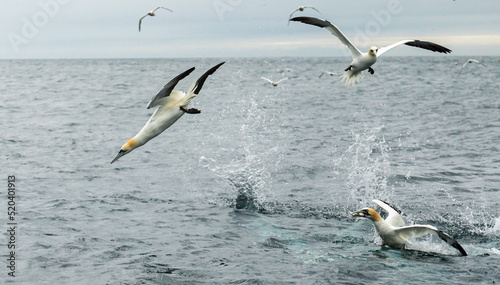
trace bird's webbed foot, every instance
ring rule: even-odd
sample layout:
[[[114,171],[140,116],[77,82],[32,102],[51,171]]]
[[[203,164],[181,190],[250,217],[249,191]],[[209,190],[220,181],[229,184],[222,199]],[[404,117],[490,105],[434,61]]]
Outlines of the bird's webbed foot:
[[[185,108],[181,106],[180,109],[186,113],[191,114],[197,114],[201,113],[201,111],[195,108],[185,109]]]
[[[374,70],[370,67],[369,66],[368,71],[369,73],[373,75],[374,74]]]
[[[352,65],[349,66],[349,67],[345,69],[346,72],[352,69]]]

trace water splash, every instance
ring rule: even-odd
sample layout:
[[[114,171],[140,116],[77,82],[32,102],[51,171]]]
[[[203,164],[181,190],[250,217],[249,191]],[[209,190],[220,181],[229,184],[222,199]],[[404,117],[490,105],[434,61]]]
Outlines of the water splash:
[[[246,110],[239,119],[243,122],[240,127],[224,133],[226,137],[219,139],[229,145],[221,147],[212,157],[202,156],[199,161],[201,166],[210,170],[229,185],[236,197],[230,205],[239,210],[244,209],[254,211],[271,210],[273,198],[272,183],[272,173],[278,169],[283,156],[286,141],[279,138],[287,133],[280,126],[277,115],[278,111],[272,107],[280,105],[275,102],[283,99],[279,96],[268,97],[264,96],[258,98],[264,100],[259,102],[254,97],[258,94],[255,92],[244,101],[238,102],[238,105]]]
[[[371,199],[381,199],[390,200],[389,197],[392,197],[392,191],[388,186],[387,178],[390,169],[390,165],[388,153],[389,149],[383,136],[384,135],[380,135],[383,126],[378,127],[362,129],[361,133],[350,132],[354,142],[341,154],[339,158],[334,159],[334,172],[338,173],[345,172],[347,177],[345,182],[350,194],[350,202],[363,207],[371,204]],[[344,171],[341,171],[342,167]]]

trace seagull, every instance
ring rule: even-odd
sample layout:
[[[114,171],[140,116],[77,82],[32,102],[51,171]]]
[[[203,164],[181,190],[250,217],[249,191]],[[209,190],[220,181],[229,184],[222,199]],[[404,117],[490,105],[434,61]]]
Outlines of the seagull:
[[[326,71],[322,72],[319,76],[320,79],[324,74],[327,74],[331,76],[337,75],[337,73]]]
[[[419,237],[428,234],[434,234],[458,250],[464,257],[468,254],[456,240],[441,230],[429,225],[419,225],[405,226],[405,223],[400,215],[401,211],[386,202],[379,200],[371,200],[389,213],[385,221],[377,212],[370,208],[364,208],[358,211],[349,213],[353,216],[365,217],[372,220],[378,233],[382,239],[382,245],[386,245],[398,249],[404,249],[408,243],[407,239],[411,237]]]
[[[147,106],[147,109],[154,107],[158,107],[146,124],[135,136],[122,146],[117,155],[111,162],[111,164],[123,156],[129,153],[133,150],[145,144],[150,140],[157,136],[177,121],[180,117],[186,113],[191,114],[196,114],[202,112],[194,108],[187,109],[188,105],[192,99],[198,95],[206,79],[218,69],[225,61],[216,65],[203,74],[200,78],[193,82],[186,93],[181,91],[173,90],[179,81],[188,76],[195,68],[195,66],[185,71],[174,78],[163,87],[151,100]]]
[[[326,20],[310,17],[296,17],[289,20],[312,25],[324,28],[329,31],[351,50],[353,59],[350,65],[345,70],[345,72],[342,76],[342,82],[346,81],[345,84],[348,87],[352,86],[362,78],[364,77],[362,71],[368,69],[369,73],[374,74],[374,70],[370,67],[377,61],[378,57],[388,51],[396,47],[404,44],[405,45],[422,48],[436,52],[445,53],[451,53],[451,50],[438,44],[426,41],[414,40],[405,40],[397,42],[388,46],[379,48],[375,46],[372,46],[367,53],[363,53],[333,24]]]
[[[473,62],[481,65],[485,67],[487,66],[483,64],[483,63],[478,60],[474,59],[468,59],[463,65],[459,73],[459,75],[460,75],[466,66],[467,64],[472,63],[473,63]]]
[[[283,81],[288,79],[289,78],[285,78],[278,80],[280,81],[273,81],[267,78],[263,77],[260,78],[263,79],[267,81],[273,85],[274,87],[278,86],[279,83]]]
[[[154,9],[154,10],[147,12],[147,14],[140,18],[139,23],[139,33],[141,30],[141,23],[144,18],[148,16],[155,16],[155,13],[154,12],[159,9],[163,9],[167,10],[171,12],[173,12],[173,11],[167,8],[163,7],[158,7]]]
[[[298,8],[293,11],[292,12],[290,15],[288,23],[289,25],[290,20],[295,12],[300,11],[302,12],[303,11],[307,8],[310,8],[316,11],[322,16],[321,12],[314,7],[312,6],[299,6]]]

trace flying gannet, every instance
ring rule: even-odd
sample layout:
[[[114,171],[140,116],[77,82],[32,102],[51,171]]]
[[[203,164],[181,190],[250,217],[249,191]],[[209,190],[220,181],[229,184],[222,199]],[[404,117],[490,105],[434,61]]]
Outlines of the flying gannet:
[[[267,78],[263,77],[261,77],[261,79],[265,80],[270,83],[275,87],[278,86],[279,83],[283,81],[288,79],[289,78],[285,78],[278,80],[280,81],[273,81]]]
[[[483,63],[478,60],[474,59],[468,59],[463,65],[459,73],[459,75],[463,72],[464,68],[470,63],[476,63],[481,65],[485,67],[487,66],[483,64]]]
[[[290,15],[288,23],[289,25],[290,20],[295,12],[300,11],[302,12],[303,11],[307,8],[308,8],[312,9],[316,11],[322,16],[321,12],[319,10],[312,6],[299,6],[298,8],[293,11],[292,12]]]
[[[374,74],[374,70],[370,67],[377,61],[378,57],[384,53],[400,45],[405,45],[422,48],[436,52],[445,53],[451,53],[450,49],[434,43],[426,41],[414,40],[403,40],[385,47],[377,48],[376,46],[372,46],[367,53],[363,53],[333,24],[326,20],[310,17],[296,17],[289,20],[312,25],[324,28],[329,31],[351,50],[353,59],[350,65],[345,69],[345,73],[341,77],[343,83],[345,80],[345,85],[349,87],[352,86],[362,78],[364,77],[362,71],[368,69],[369,73]]]
[[[139,33],[141,30],[141,24],[143,19],[148,16],[155,16],[155,13],[154,12],[159,9],[163,9],[167,10],[171,12],[173,12],[173,11],[167,8],[163,7],[158,7],[153,10],[148,12],[147,13],[147,14],[140,18],[139,23]]]
[[[456,240],[441,230],[429,225],[419,225],[405,226],[405,223],[400,215],[401,211],[386,202],[379,200],[374,200],[372,201],[389,213],[385,220],[374,210],[370,208],[364,208],[358,211],[349,213],[354,216],[364,217],[372,220],[378,233],[382,240],[382,245],[387,245],[393,248],[400,249],[404,249],[408,243],[407,239],[413,237],[419,237],[428,234],[434,234],[458,250],[464,257],[468,254]]]
[[[157,136],[177,121],[184,113],[195,114],[202,112],[194,108],[188,109],[188,105],[192,99],[198,95],[206,79],[218,69],[225,61],[213,67],[203,74],[200,78],[193,82],[186,93],[181,91],[173,90],[179,81],[188,76],[195,68],[195,66],[185,71],[174,78],[163,87],[151,100],[147,106],[147,109],[154,107],[158,107],[143,128],[131,139],[122,146],[117,155],[111,162],[112,163],[133,150],[145,144],[150,140]]]

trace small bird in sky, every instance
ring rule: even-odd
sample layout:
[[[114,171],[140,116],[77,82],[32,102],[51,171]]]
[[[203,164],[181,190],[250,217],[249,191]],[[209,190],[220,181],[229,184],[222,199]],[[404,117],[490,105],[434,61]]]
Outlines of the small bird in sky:
[[[288,80],[288,78],[284,78],[279,80],[280,81],[273,81],[267,78],[263,77],[260,78],[264,80],[265,80],[270,83],[275,87],[278,86],[279,83],[285,80]]]
[[[163,9],[167,10],[171,12],[173,12],[173,11],[167,8],[163,7],[159,7],[155,8],[155,9],[148,12],[147,13],[147,14],[140,18],[139,23],[139,33],[141,30],[141,24],[143,19],[148,16],[155,16],[155,11],[157,11],[159,9]]]
[[[303,11],[307,8],[308,8],[312,9],[316,11],[322,16],[321,12],[319,10],[312,6],[299,6],[298,8],[293,11],[292,12],[290,15],[288,23],[289,25],[290,20],[295,12],[300,11],[302,12]]]
[[[470,63],[474,63],[479,64],[485,67],[487,66],[483,64],[483,63],[478,60],[474,59],[468,59],[463,65],[459,73],[459,75],[463,72],[464,68]],[[458,64],[457,62],[456,65]]]

